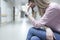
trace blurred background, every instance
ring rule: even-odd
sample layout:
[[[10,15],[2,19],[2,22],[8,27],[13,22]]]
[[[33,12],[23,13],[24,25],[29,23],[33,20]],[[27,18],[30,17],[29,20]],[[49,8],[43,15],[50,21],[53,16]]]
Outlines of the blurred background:
[[[0,40],[26,40],[26,38],[29,28],[31,28],[33,26],[30,22],[29,19],[28,19],[24,16],[25,10],[26,12],[28,0],[0,0]],[[55,2],[60,3],[60,0],[50,0],[51,2]],[[36,19],[39,19],[40,17],[41,16],[37,16]],[[31,8],[29,12],[31,13],[31,11],[32,13]],[[40,13],[37,11],[36,11],[36,13]],[[38,15],[40,14],[36,14]]]

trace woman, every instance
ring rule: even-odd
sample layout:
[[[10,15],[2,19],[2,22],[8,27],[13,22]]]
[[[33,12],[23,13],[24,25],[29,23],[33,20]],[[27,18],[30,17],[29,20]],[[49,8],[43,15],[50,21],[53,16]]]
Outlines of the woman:
[[[53,38],[53,35],[56,38],[55,40],[60,40],[59,36],[60,37],[60,5],[56,3],[47,3],[47,2],[44,2],[44,0],[29,0],[29,8],[28,9],[31,7],[31,8],[34,8],[35,5],[37,5],[39,9],[41,15],[43,15],[40,19],[39,21],[36,21],[32,16],[29,15],[29,13],[24,14],[31,20],[31,22],[33,23],[34,27],[33,27],[29,31],[27,36],[27,40],[54,40]],[[45,28],[45,30],[44,29],[41,29],[41,27],[48,26],[47,28]],[[43,14],[44,14],[44,15]]]

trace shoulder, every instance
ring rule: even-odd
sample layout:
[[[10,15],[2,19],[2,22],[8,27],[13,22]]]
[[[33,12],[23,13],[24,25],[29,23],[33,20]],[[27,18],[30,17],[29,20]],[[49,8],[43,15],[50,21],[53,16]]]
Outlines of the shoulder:
[[[50,3],[47,9],[45,10],[48,11],[59,10],[60,12],[60,5],[57,3]]]
[[[60,4],[52,2],[53,3],[50,3],[48,8],[53,9],[60,9]]]

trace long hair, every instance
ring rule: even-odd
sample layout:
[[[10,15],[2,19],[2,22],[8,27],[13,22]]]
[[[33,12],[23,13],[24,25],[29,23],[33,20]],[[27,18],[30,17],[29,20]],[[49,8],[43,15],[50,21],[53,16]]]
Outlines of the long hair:
[[[49,0],[30,0],[27,2],[34,2],[38,7],[39,12],[41,13],[39,13],[42,17],[45,12],[45,10],[48,4],[50,3]]]
[[[48,3],[46,1],[42,0],[34,0],[35,4],[39,7],[41,8],[45,8],[46,7]]]
[[[47,6],[50,2],[47,0],[34,0],[35,3],[38,7],[40,13],[39,13],[42,17],[45,12],[45,8],[46,10]]]
[[[33,0],[28,0],[28,3],[33,2],[35,1]]]

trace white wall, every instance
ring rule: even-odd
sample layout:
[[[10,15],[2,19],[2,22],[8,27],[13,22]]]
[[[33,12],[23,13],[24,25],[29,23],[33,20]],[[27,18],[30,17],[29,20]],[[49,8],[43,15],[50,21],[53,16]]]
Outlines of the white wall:
[[[1,0],[0,1],[0,24],[1,22]]]
[[[2,4],[1,2],[1,23],[11,22],[12,20],[12,15],[13,11],[12,13],[12,7],[8,4],[10,3],[3,1],[5,0],[1,0]]]
[[[1,0],[0,1],[0,8],[1,6]]]

